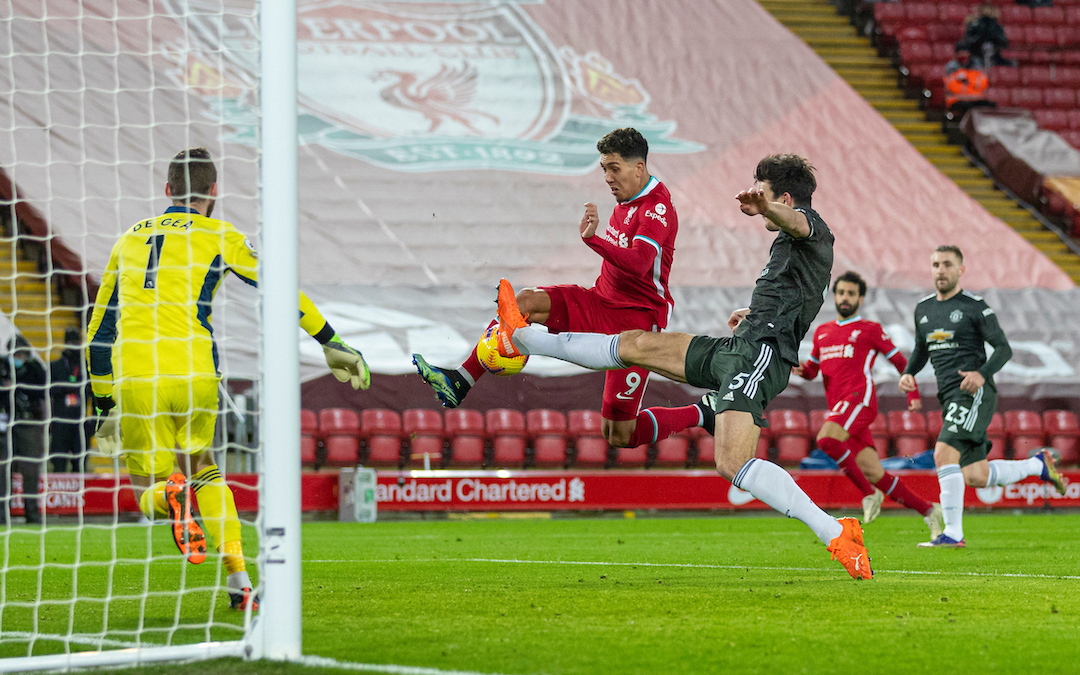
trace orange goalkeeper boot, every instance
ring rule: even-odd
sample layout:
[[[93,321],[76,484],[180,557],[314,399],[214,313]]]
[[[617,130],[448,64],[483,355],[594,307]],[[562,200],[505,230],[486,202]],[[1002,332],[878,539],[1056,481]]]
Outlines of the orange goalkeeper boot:
[[[190,487],[182,473],[177,472],[168,477],[165,488],[165,497],[168,508],[174,540],[178,548],[190,564],[199,564],[205,560],[207,551],[205,535],[201,527],[195,520],[192,513]]]

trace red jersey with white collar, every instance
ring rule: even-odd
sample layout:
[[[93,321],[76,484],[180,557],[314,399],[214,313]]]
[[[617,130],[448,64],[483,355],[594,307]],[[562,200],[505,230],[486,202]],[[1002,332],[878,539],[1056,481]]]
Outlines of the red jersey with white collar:
[[[908,362],[891,340],[880,324],[856,316],[842,321],[835,320],[818,326],[814,334],[810,359],[803,364],[803,378],[813,379],[820,370],[823,377],[828,408],[832,409],[840,400],[853,400],[872,410],[877,411],[876,391],[872,377],[872,369],[878,353],[883,354],[902,374]],[[908,394],[908,401],[920,397],[916,390]]]
[[[604,258],[601,272],[594,285],[601,298],[612,306],[653,310],[656,314],[658,328],[666,327],[674,301],[669,290],[668,279],[673,258],[678,222],[667,187],[652,176],[645,187],[632,199],[616,205],[606,229],[583,241]]]

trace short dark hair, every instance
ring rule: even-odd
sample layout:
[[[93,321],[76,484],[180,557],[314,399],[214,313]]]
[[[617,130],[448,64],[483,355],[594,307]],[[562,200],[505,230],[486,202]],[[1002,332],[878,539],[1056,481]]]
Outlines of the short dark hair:
[[[760,160],[755,170],[755,180],[762,182],[768,181],[775,196],[779,196],[785,193],[790,194],[796,206],[810,206],[812,193],[816,190],[816,179],[813,174],[814,168],[806,159],[794,154],[779,154],[768,156]]]
[[[197,147],[184,150],[176,154],[169,165],[168,176],[168,183],[172,198],[179,201],[196,201],[210,198],[209,194],[211,187],[217,181],[217,173],[215,165],[208,150],[202,147]]]
[[[951,253],[955,255],[960,263],[963,264],[964,257],[959,247],[952,245],[941,245],[936,248],[934,252]]]
[[[867,287],[866,281],[857,273],[849,270],[845,272],[836,279],[831,290],[835,295],[839,283],[842,282],[857,284],[859,289],[859,296],[862,297],[866,295]]]
[[[623,159],[638,158],[647,163],[648,142],[635,128],[620,128],[612,131],[605,135],[597,144],[598,151],[602,154],[609,154],[618,153]]]

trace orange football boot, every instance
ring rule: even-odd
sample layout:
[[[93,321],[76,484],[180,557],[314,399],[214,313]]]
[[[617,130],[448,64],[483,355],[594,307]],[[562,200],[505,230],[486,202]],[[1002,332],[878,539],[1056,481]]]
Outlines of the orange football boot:
[[[838,519],[843,528],[842,533],[829,544],[827,549],[832,555],[832,559],[839,561],[854,579],[871,579],[873,575],[868,552],[863,543],[863,535],[860,523],[854,518],[846,517]]]
[[[505,279],[501,279],[499,284],[497,301],[498,331],[497,347],[500,355],[509,358],[518,357],[523,355],[512,343],[513,332],[528,325],[526,318],[521,313],[516,300],[516,295],[510,283]]]
[[[168,477],[165,488],[165,497],[168,507],[174,540],[179,550],[190,563],[199,564],[205,560],[207,551],[205,535],[201,527],[194,519],[191,508],[191,496],[190,487],[182,473],[177,472]]]

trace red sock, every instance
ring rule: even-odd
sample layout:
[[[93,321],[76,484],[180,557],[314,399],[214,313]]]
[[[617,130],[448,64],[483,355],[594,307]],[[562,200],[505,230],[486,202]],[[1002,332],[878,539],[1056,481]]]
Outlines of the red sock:
[[[472,351],[461,367],[465,369],[473,379],[474,384],[487,372],[478,359],[475,346]],[[485,332],[493,326],[497,324],[498,319],[493,319],[485,330]]]
[[[908,508],[915,510],[919,513],[925,515],[931,510],[932,504],[915,495],[896,477],[885,471],[883,476],[876,484],[877,487],[898,503]]]
[[[818,440],[819,447],[838,464],[841,470],[855,485],[862,493],[864,497],[873,494],[874,489],[856,463],[857,451],[853,451],[849,446],[851,439],[845,442],[829,437],[824,437]]]
[[[701,421],[700,410],[695,404],[683,407],[673,408],[654,407],[641,411],[636,418],[637,423],[628,447],[634,447],[644,444],[662,440],[679,431],[699,425]]]

